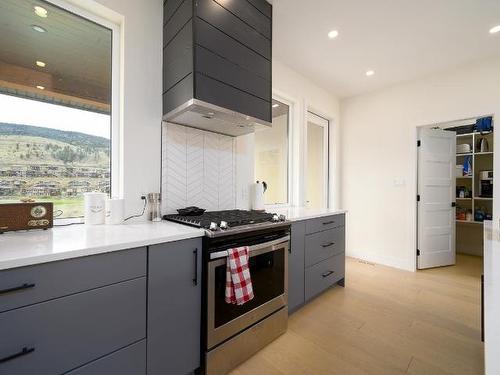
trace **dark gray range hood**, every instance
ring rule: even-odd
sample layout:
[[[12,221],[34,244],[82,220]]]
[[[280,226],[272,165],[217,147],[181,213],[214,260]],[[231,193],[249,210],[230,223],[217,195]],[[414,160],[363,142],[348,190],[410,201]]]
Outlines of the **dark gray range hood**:
[[[237,136],[254,132],[256,127],[270,127],[272,119],[272,83],[272,7],[266,0],[241,0],[228,2],[219,0],[167,0],[164,5],[163,60],[163,120],[170,122],[228,135]]]

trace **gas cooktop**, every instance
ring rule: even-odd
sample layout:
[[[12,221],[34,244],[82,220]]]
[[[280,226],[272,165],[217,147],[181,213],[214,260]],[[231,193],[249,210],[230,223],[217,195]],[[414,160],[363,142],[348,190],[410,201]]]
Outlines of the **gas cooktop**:
[[[207,231],[207,235],[212,237],[227,234],[233,234],[239,232],[243,232],[271,227],[279,224],[288,223],[284,215],[279,215],[260,211],[234,210],[225,210],[221,211],[211,211],[198,215],[180,215],[178,214],[164,215],[163,219],[204,229]]]

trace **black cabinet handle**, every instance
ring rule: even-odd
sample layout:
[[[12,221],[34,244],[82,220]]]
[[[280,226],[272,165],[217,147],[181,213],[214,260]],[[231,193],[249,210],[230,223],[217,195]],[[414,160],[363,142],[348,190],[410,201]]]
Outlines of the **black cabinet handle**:
[[[194,261],[194,277],[192,280],[194,285],[197,286],[198,284],[198,249],[197,247],[194,251],[193,249]]]
[[[6,289],[0,290],[0,295],[11,293],[28,289],[35,287],[35,284],[33,283],[25,283],[20,286],[15,287]]]
[[[35,351],[35,348],[33,347],[31,348],[25,347],[19,352],[6,357],[0,359],[0,364],[3,363],[4,363],[17,358],[31,353]]]
[[[330,270],[322,274],[322,277],[325,278],[333,274],[335,272]]]
[[[328,225],[333,224],[336,222],[334,221],[329,221],[327,222],[323,222],[323,225]]]
[[[335,245],[335,243],[333,242],[331,242],[327,244],[323,244],[322,247],[324,248],[329,247]]]

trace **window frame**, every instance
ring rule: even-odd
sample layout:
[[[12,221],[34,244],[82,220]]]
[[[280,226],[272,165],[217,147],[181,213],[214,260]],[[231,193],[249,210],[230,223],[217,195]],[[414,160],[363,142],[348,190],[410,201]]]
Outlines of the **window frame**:
[[[331,155],[330,144],[330,136],[332,120],[328,117],[320,114],[312,108],[307,108],[305,116],[304,133],[304,178],[307,178],[308,158],[308,146],[307,137],[309,122],[311,122],[323,128],[323,172],[324,176],[323,191],[323,205],[326,209],[330,207],[330,162]],[[304,185],[304,195],[303,199],[305,207],[309,207],[307,199],[308,194],[307,189],[307,182]],[[313,121],[314,118],[319,118],[318,122]],[[319,123],[323,121],[326,122],[325,124]]]
[[[110,161],[110,197],[117,197],[122,198],[124,189],[123,184],[123,142],[122,138],[123,128],[123,93],[122,74],[123,70],[122,65],[123,56],[122,23],[112,21],[84,8],[80,1],[76,0],[45,0],[46,2],[97,24],[111,30],[111,104]],[[84,223],[84,217],[54,219],[55,226],[76,223]],[[103,14],[105,9],[101,9]]]
[[[272,99],[280,102],[288,106],[287,140],[287,198],[286,202],[281,203],[265,204],[264,206],[269,209],[282,208],[291,206],[293,201],[293,194],[292,190],[293,182],[293,162],[292,158],[293,138],[293,129],[294,119],[293,117],[295,105],[296,105],[294,100],[280,93],[273,91]]]

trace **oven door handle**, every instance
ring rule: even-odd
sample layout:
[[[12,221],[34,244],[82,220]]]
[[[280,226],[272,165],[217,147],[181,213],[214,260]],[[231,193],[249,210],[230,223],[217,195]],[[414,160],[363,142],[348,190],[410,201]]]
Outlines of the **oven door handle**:
[[[288,235],[272,241],[270,241],[254,245],[249,247],[249,253],[255,252],[260,250],[270,248],[266,252],[270,251],[274,251],[282,246],[277,245],[285,244],[288,249],[288,245],[287,243],[290,239],[290,235]],[[210,260],[214,260],[228,257],[228,252],[226,249],[225,251],[221,251],[210,254]]]

